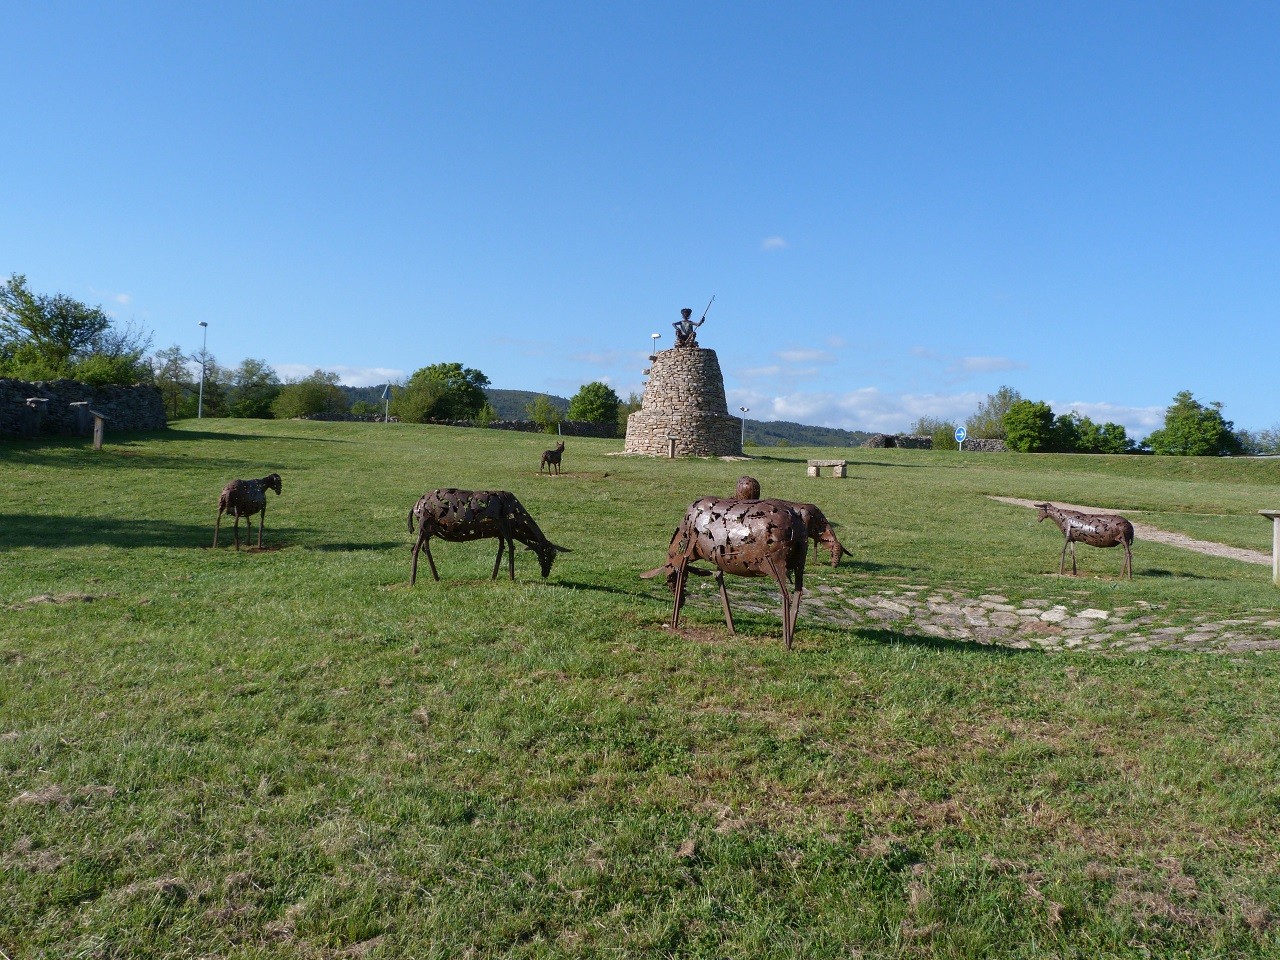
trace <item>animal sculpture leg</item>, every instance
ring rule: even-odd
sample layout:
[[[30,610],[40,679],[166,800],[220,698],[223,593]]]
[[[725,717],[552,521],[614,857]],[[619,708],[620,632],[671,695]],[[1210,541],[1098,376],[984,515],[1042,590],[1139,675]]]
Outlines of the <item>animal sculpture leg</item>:
[[[514,562],[515,552],[513,539],[508,532],[507,539],[507,548],[508,560],[509,576],[512,581],[515,581],[514,570]]]
[[[725,586],[723,571],[717,569],[716,576],[717,581],[724,614],[730,634],[736,634],[735,626]]]
[[[215,534],[213,542],[213,548],[217,548],[221,516],[223,515],[223,510],[219,509],[216,520],[215,527]]]
[[[491,579],[496,580],[501,561],[505,547],[505,538],[499,533],[498,540],[498,549],[491,577]]]
[[[789,652],[792,647],[794,620],[792,613],[792,597],[787,585],[785,571],[779,568],[775,560],[771,556],[768,560],[770,571],[779,585],[782,602],[782,617],[785,647]]]
[[[670,625],[673,630],[678,629],[681,610],[684,600],[684,595],[687,573],[688,558],[682,558],[679,562],[676,572],[675,593],[672,616]]]
[[[261,551],[262,545],[263,526],[265,519],[265,503],[259,515],[258,547]]]
[[[1075,541],[1071,541],[1072,575],[1074,577],[1078,575],[1077,568],[1076,549],[1076,545]]]
[[[1122,576],[1127,573],[1129,580],[1132,580],[1132,563],[1131,546],[1129,540],[1122,540],[1121,542],[1125,552],[1124,568],[1122,570]]]
[[[416,584],[416,577],[418,565],[419,555],[423,543],[423,539],[420,535],[416,541],[412,550],[411,587]]]
[[[1065,559],[1067,550],[1070,545],[1070,540],[1064,540],[1064,544],[1060,558],[1060,564],[1059,575],[1063,575],[1065,568]]]
[[[240,548],[238,536],[238,527],[240,520],[240,514],[237,510],[235,514],[235,523],[233,529],[233,533],[235,544],[235,548],[238,552]]]
[[[798,614],[803,594],[804,565],[802,556],[801,562],[795,571],[795,587],[791,613],[791,633],[794,637],[795,625],[798,619]]]

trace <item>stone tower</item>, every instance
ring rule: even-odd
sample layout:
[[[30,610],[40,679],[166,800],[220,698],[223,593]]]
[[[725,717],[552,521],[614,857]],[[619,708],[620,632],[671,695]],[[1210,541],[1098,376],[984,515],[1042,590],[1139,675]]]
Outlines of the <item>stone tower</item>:
[[[651,363],[650,378],[643,396],[642,408],[629,416],[624,451],[630,453],[665,457],[669,455],[670,438],[674,438],[676,456],[721,456],[742,455],[739,420],[728,414],[722,375],[716,352],[694,345],[673,348],[657,353]]]

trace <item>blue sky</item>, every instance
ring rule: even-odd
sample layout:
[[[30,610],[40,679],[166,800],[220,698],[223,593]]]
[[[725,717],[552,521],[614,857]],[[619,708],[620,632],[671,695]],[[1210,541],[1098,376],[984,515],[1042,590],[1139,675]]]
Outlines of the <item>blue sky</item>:
[[[639,390],[653,331],[669,346],[678,310],[716,300],[699,340],[719,353],[731,409],[749,405],[751,416],[871,430],[902,430],[922,414],[962,418],[999,386],[1147,434],[1178,390],[1221,403],[1238,428],[1280,423],[1269,348],[1280,298],[1280,4],[851,3],[109,4],[0,3],[6,41],[0,76],[7,131],[0,154],[0,273],[24,273],[35,291],[69,293],[155,332],[155,345],[197,349],[206,320],[210,350],[224,366],[259,357],[287,376],[334,369],[350,384],[375,384],[442,360],[479,368],[499,387],[568,394],[598,378],[624,394]]]

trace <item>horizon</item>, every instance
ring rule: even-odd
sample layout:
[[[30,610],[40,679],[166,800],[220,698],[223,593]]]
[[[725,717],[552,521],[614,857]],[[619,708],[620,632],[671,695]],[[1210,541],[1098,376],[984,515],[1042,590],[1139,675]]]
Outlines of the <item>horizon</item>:
[[[1280,308],[1280,191],[1269,161],[1280,144],[1280,74],[1269,41],[1280,32],[1280,9],[1266,4],[960,8],[936,2],[877,7],[658,4],[617,10],[554,2],[534,7],[325,10],[244,5],[216,12],[127,3],[99,9],[22,5],[5,16],[17,43],[0,64],[15,141],[0,156],[0,272],[25,274],[36,292],[68,294],[154,332],[154,348],[198,349],[203,320],[210,353],[225,365],[258,357],[286,378],[326,369],[353,386],[389,382],[435,362],[458,361],[516,389],[566,396],[591,380],[640,394],[654,332],[667,347],[681,307],[711,308],[698,340],[719,354],[730,408],[749,407],[754,418],[870,432],[902,433],[923,415],[960,422],[1000,386],[1145,438],[1184,389],[1244,430],[1280,424],[1268,371],[1248,346]]]

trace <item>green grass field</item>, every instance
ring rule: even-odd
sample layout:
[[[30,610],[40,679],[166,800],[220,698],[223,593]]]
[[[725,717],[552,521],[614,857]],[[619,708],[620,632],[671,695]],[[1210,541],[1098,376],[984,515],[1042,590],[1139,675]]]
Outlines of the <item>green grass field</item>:
[[[1133,582],[1118,580],[1119,552],[1080,549],[1081,578],[1057,577],[1059,531],[987,493],[1140,510],[1149,524],[1269,552],[1270,527],[1255,511],[1280,506],[1278,461],[992,455],[851,449],[848,480],[806,478],[803,449],[741,463],[612,457],[622,442],[569,439],[561,478],[536,475],[548,438],[495,431],[315,422],[187,421],[162,434],[112,439],[99,455],[81,441],[0,444],[0,957],[1273,957],[1280,954],[1279,653],[1047,653],[923,636],[909,629],[849,627],[800,613],[794,652],[783,651],[775,591],[762,581],[730,580],[739,633],[728,635],[713,595],[698,587],[679,634],[666,630],[671,595],[638,573],[659,564],[684,506],[701,494],[729,495],[742,472],[759,477],[766,495],[818,502],[854,555],[836,569],[811,564],[805,585],[863,597],[906,585],[1080,606],[1140,605],[1169,620],[1255,616],[1277,607],[1269,569],[1139,541]],[[514,490],[551,539],[570,548],[543,582],[532,553],[520,552],[516,581],[489,580],[496,544],[434,544],[441,583],[425,570],[410,590],[407,512],[419,494],[441,485]],[[227,479],[282,473],[284,496],[269,495],[264,551],[210,550],[217,494]]]

